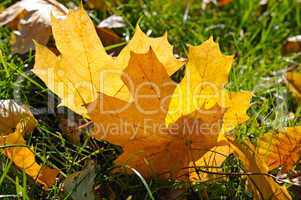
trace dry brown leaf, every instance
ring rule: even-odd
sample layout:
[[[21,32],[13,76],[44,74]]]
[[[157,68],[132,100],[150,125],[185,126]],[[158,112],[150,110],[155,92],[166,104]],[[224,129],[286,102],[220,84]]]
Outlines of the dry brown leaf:
[[[61,16],[67,14],[67,9],[61,4],[54,0],[23,0],[16,3],[8,8],[0,14],[0,26],[7,25],[14,29],[14,41],[12,47],[13,53],[18,53],[22,54],[34,48],[33,39],[40,43],[46,45],[48,41],[51,34],[50,19],[51,12],[55,15]]]
[[[95,182],[96,173],[95,168],[95,162],[91,161],[89,161],[82,171],[76,172],[70,175],[64,180],[63,185],[64,191],[71,196],[73,200],[96,200],[96,196],[94,188]]]
[[[50,168],[43,166],[39,165],[35,160],[35,155],[32,149],[26,146],[26,142],[23,137],[23,135],[29,133],[36,127],[37,123],[36,119],[33,116],[28,110],[20,106],[12,100],[0,100],[0,145],[4,145],[3,152],[8,158],[12,160],[15,165],[38,182],[47,188],[48,187],[55,183],[56,177],[60,170]]]
[[[111,29],[118,28],[120,28],[125,27],[125,23],[122,17],[114,15],[111,16],[105,19],[98,24],[96,28],[97,33],[101,40],[104,46],[107,46],[120,43],[122,42],[122,38]]]
[[[291,53],[296,53],[301,51],[301,35],[296,35],[298,36],[289,37],[284,45],[283,45],[281,50],[284,55]]]
[[[285,79],[285,83],[286,83],[289,89],[299,102],[300,100],[301,102],[301,73],[292,71],[294,72],[287,72]]]
[[[271,132],[265,134],[259,139],[257,152],[260,157],[266,162],[269,169],[270,170],[274,169],[278,167],[283,167],[283,172],[287,172],[292,169],[292,168],[296,163],[299,159],[301,154],[301,125],[296,127],[291,127],[280,129],[279,131]]]
[[[273,178],[267,175],[269,171],[268,167],[264,160],[263,160],[256,154],[256,150],[254,145],[246,139],[243,143],[236,143],[233,138],[228,138],[228,141],[234,151],[234,153],[242,162],[244,166],[245,171],[249,173],[257,174],[255,175],[247,175],[248,183],[248,187],[251,191],[254,199],[260,199],[283,200],[290,200],[292,199],[285,186],[281,186],[275,182]]]

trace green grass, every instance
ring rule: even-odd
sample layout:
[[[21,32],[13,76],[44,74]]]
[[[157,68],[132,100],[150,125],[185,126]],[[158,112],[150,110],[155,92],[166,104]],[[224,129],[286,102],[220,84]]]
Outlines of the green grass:
[[[230,79],[227,88],[232,91],[249,90],[255,92],[249,112],[250,120],[236,129],[235,133],[239,139],[249,138],[253,140],[267,131],[286,126],[300,125],[301,109],[281,81],[283,71],[290,65],[300,63],[301,57],[299,53],[285,57],[281,55],[281,48],[287,37],[301,34],[301,4],[294,0],[270,0],[268,6],[262,8],[257,0],[235,0],[230,4],[224,7],[210,5],[206,10],[202,10],[200,1],[161,0],[145,1],[130,0],[120,4],[114,5],[108,1],[108,12],[95,11],[90,12],[95,24],[111,14],[121,15],[128,22],[127,26],[119,31],[125,39],[132,36],[137,21],[145,32],[151,32],[151,36],[160,36],[167,30],[170,42],[174,45],[176,52],[182,56],[187,54],[187,44],[199,44],[211,36],[220,43],[221,48],[225,54],[235,54],[236,58],[230,75]],[[202,199],[202,191],[206,191],[210,199],[252,199],[251,194],[245,191],[244,180],[240,177],[230,176],[228,181],[224,182],[207,183],[192,185],[185,183],[153,179],[146,180],[136,175],[114,174],[110,171],[114,168],[113,162],[120,152],[119,148],[104,142],[98,142],[84,137],[79,145],[73,144],[67,140],[60,129],[58,116],[66,114],[66,110],[53,107],[52,111],[47,114],[43,113],[35,113],[35,117],[39,120],[38,128],[30,135],[26,137],[28,144],[34,146],[39,162],[61,169],[63,175],[56,185],[48,191],[44,191],[23,173],[15,168],[11,162],[0,154],[0,199],[71,199],[61,189],[63,177],[82,169],[86,160],[93,159],[97,160],[97,171],[96,185],[101,185],[101,191],[107,198],[110,190],[114,191],[117,199],[125,199],[129,197],[133,199],[164,199],[163,193],[167,191],[179,191],[179,199],[186,197],[190,199]],[[10,55],[10,37],[11,31],[7,28],[0,28],[0,49],[2,53],[0,64],[0,99],[8,99],[13,98],[36,109],[46,107],[48,94],[53,95],[39,79],[29,72],[34,62],[34,51],[24,55]],[[229,172],[235,172],[239,170],[239,162],[233,157],[229,157],[224,165],[224,171]],[[1,1],[0,6],[6,7],[12,4],[11,0]],[[289,113],[294,113],[294,118],[288,118]]]

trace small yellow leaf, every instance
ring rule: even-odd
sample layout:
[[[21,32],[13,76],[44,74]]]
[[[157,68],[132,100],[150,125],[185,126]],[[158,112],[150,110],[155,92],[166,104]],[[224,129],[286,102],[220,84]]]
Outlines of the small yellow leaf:
[[[4,146],[3,151],[8,158],[12,160],[15,165],[38,182],[44,185],[46,188],[50,186],[55,183],[55,179],[59,172],[59,170],[41,166],[37,163],[35,159],[35,155],[32,149],[26,146],[26,142],[23,137],[23,135],[33,130],[38,123],[29,111],[21,107],[12,100],[1,100],[0,107],[0,145]]]
[[[289,89],[297,99],[297,100],[301,101],[301,73],[295,72],[288,72],[286,75],[286,80],[285,80],[287,85]]]

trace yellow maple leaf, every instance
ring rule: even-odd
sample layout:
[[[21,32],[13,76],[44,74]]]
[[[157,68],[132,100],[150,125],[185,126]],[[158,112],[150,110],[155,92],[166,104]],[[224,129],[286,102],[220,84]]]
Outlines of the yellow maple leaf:
[[[258,144],[258,148],[257,153],[267,164],[270,170],[274,169],[282,165],[284,172],[290,171],[299,159],[301,154],[301,126],[293,127],[283,128],[278,131],[266,133],[259,139]]]
[[[129,43],[122,51],[118,57],[112,57],[107,54],[95,30],[93,23],[82,7],[77,10],[69,11],[68,15],[63,19],[57,19],[53,16],[51,22],[53,35],[60,54],[61,55],[57,56],[44,46],[36,44],[36,52],[35,65],[32,71],[42,79],[51,90],[61,98],[61,104],[69,108],[78,114],[85,115],[87,111],[84,105],[95,100],[97,96],[97,92],[101,92],[113,96],[118,93],[120,99],[127,100],[129,97],[129,91],[122,89],[126,88],[120,78],[123,70],[128,64],[131,51],[139,53],[144,53],[148,51],[149,47],[152,47],[156,55],[160,55],[159,58],[160,62],[169,64],[169,75],[176,71],[179,67],[183,65],[183,61],[177,60],[172,53],[172,47],[168,42],[166,36],[157,38],[148,38],[138,26],[133,38]]]
[[[52,53],[46,48],[37,44],[36,61],[33,71],[45,82],[48,87],[62,99],[62,104],[78,113],[91,118],[95,123],[96,127],[92,135],[98,139],[104,139],[123,147],[124,153],[118,158],[117,163],[124,164],[126,163],[135,168],[145,175],[159,174],[165,177],[189,177],[189,163],[197,161],[208,151],[218,143],[218,136],[232,129],[237,125],[247,120],[246,110],[248,109],[251,93],[247,92],[228,92],[224,89],[234,56],[226,56],[221,53],[217,44],[211,38],[202,45],[189,48],[188,62],[186,68],[186,75],[178,86],[170,79],[170,75],[180,68],[184,62],[175,58],[172,52],[172,46],[168,43],[166,33],[163,37],[155,38],[149,38],[138,27],[132,39],[116,58],[107,55],[95,32],[93,24],[84,10],[80,9],[69,12],[65,19],[52,19],[53,32],[57,47],[61,55],[57,56]],[[235,108],[238,101],[242,106]],[[87,106],[88,112],[83,105]]]
[[[189,164],[198,160],[208,151],[218,145],[218,137],[222,130],[224,120],[226,123],[227,131],[246,120],[246,111],[248,107],[251,95],[249,92],[236,92],[230,93],[223,91],[227,96],[227,102],[224,102],[225,108],[217,104],[209,108],[205,108],[199,107],[187,114],[179,117],[176,121],[168,126],[166,126],[165,122],[169,107],[170,101],[176,86],[169,77],[165,66],[159,60],[151,48],[147,54],[140,54],[132,53],[128,66],[124,71],[123,80],[131,92],[132,100],[127,102],[118,98],[118,94],[111,96],[103,94],[94,102],[88,105],[88,114],[96,126],[93,136],[99,139],[103,139],[122,146],[124,153],[117,159],[117,163],[122,164],[126,164],[137,169],[141,173],[146,176],[157,174],[163,177],[182,178],[188,178],[189,174]],[[239,101],[242,106],[238,109],[234,108]],[[216,54],[208,54],[209,57]],[[186,100],[193,101],[193,98]],[[199,77],[197,74],[196,82]]]
[[[212,108],[217,102],[220,106],[224,107],[223,103],[227,102],[227,95],[224,89],[224,87],[228,80],[228,76],[233,60],[233,56],[226,56],[221,53],[218,44],[214,42],[212,36],[209,40],[198,46],[189,46],[188,61],[186,67],[185,76],[176,89],[171,99],[167,118],[165,123],[170,124],[176,121],[180,117],[189,114],[198,109],[203,107],[207,109]]]
[[[250,141],[246,140],[242,143],[236,143],[233,138],[227,138],[233,150],[235,155],[241,160],[244,166],[246,172],[250,173],[252,175],[247,175],[248,180],[250,185],[249,189],[250,188],[253,195],[254,199],[261,199],[284,200],[288,200],[292,199],[285,186],[281,186],[275,182],[275,180],[271,177],[267,175],[269,170],[267,165],[264,160],[260,159],[262,158],[256,154],[256,150],[254,145]]]
[[[301,73],[297,72],[289,72],[286,74],[285,81],[289,89],[297,99],[297,100],[301,101]]]
[[[1,100],[0,107],[0,145],[4,145],[3,152],[9,159],[11,159],[16,166],[21,169],[27,174],[47,188],[48,187],[55,183],[55,179],[59,172],[59,170],[46,167],[38,164],[35,159],[35,155],[32,149],[26,146],[26,142],[23,137],[23,135],[32,131],[36,127],[37,123],[35,119],[29,111],[21,107],[13,101],[9,100]]]

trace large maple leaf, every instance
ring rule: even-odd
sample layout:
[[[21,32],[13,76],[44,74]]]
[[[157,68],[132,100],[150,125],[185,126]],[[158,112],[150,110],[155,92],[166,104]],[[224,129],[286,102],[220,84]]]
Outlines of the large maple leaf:
[[[189,48],[188,61],[184,78],[178,86],[170,79],[170,75],[179,69],[183,64],[182,60],[177,60],[173,55],[171,46],[167,40],[167,35],[157,38],[149,38],[138,27],[132,39],[117,57],[108,56],[96,34],[93,24],[84,10],[80,9],[69,12],[65,19],[58,19],[52,18],[52,28],[57,47],[60,53],[58,57],[45,47],[37,44],[36,49],[36,62],[33,71],[45,82],[48,87],[62,99],[62,104],[80,114],[89,116],[95,123],[96,127],[92,135],[99,139],[104,139],[123,147],[124,153],[118,158],[117,163],[126,164],[139,170],[142,174],[147,176],[157,174],[167,177],[179,178],[188,176],[190,164],[202,158],[204,154],[217,145],[226,145],[218,141],[220,136],[247,120],[246,110],[248,109],[251,96],[251,92],[229,92],[224,89],[234,56],[224,56],[220,51],[218,44],[214,42],[212,38],[198,46]]]
[[[188,56],[187,72],[185,76],[190,72],[191,68],[203,67],[208,74],[212,74],[210,81],[212,85],[218,84],[218,92],[222,92],[227,99],[219,105],[217,102],[221,102],[220,98],[215,98],[213,103],[209,108],[202,104],[195,107],[188,112],[180,115],[171,123],[166,123],[166,119],[171,115],[175,106],[170,106],[170,100],[179,101],[183,99],[177,97],[178,93],[182,92],[186,92],[199,84],[203,84],[204,77],[199,75],[199,73],[192,72],[190,78],[194,80],[193,84],[188,83],[184,80],[178,85],[172,82],[168,75],[165,65],[160,62],[151,48],[147,54],[140,54],[132,53],[128,66],[124,71],[123,78],[125,84],[131,92],[131,101],[124,101],[118,98],[118,93],[114,96],[110,96],[102,93],[96,101],[88,105],[88,114],[96,126],[93,136],[99,139],[103,139],[122,146],[124,153],[117,159],[117,163],[122,164],[126,164],[139,170],[143,175],[148,176],[156,174],[164,177],[183,178],[187,178],[190,164],[203,158],[201,157],[212,148],[218,145],[223,146],[227,144],[218,141],[218,136],[223,133],[232,129],[237,125],[248,119],[246,114],[252,94],[248,92],[228,92],[222,87],[224,84],[219,75],[219,72],[228,71],[231,64],[228,57],[224,57],[219,51],[218,45],[210,39],[198,47],[192,47],[192,51],[199,49],[202,56],[205,50],[204,46],[208,46],[212,48],[207,54],[208,58],[214,58],[220,61],[216,67],[212,59],[208,59],[197,66],[193,64],[198,58],[193,57],[197,52]],[[194,95],[187,96],[186,95],[184,101],[189,104],[194,103]],[[214,68],[206,68],[206,66],[214,66]],[[182,105],[176,109],[182,109]],[[182,87],[183,91],[179,91]],[[216,79],[213,76],[214,72]]]
[[[120,78],[122,72],[128,63],[131,51],[138,53],[145,53],[151,46],[161,62],[169,66],[168,73],[170,75],[183,65],[183,61],[177,60],[173,55],[172,48],[167,39],[167,35],[157,38],[149,38],[137,27],[136,31],[132,39],[117,57],[112,57],[107,54],[95,30],[93,23],[82,7],[78,9],[70,11],[64,19],[58,19],[53,16],[51,22],[53,35],[60,54],[61,55],[57,56],[44,46],[36,44],[36,50],[35,65],[32,71],[42,79],[52,91],[60,97],[62,101],[60,105],[64,105],[79,114],[86,115],[86,110],[84,105],[91,102],[97,98],[97,92],[102,92],[109,95],[114,95],[118,92],[121,98],[125,100],[129,97],[129,92],[123,89],[123,83]]]

